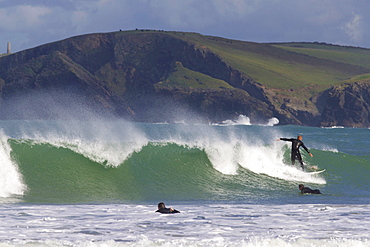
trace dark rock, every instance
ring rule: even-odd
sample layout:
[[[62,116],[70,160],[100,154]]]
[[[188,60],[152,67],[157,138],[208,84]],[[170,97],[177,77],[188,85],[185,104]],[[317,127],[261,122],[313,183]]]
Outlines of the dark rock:
[[[328,96],[326,101],[326,105],[321,117],[320,126],[337,126],[360,127],[370,127],[370,80],[364,81],[350,83],[346,83],[333,87],[327,91]]]

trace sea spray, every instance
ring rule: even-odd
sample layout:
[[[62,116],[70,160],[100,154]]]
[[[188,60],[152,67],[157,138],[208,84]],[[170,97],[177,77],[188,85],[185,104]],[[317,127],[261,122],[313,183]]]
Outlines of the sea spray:
[[[257,174],[264,174],[276,178],[292,181],[300,181],[321,184],[327,183],[322,176],[313,176],[301,170],[300,166],[292,166],[285,161],[284,155],[287,151],[286,146],[281,143],[276,143],[276,136],[280,136],[274,129],[259,127],[262,132],[257,131],[257,129],[253,132],[248,132],[242,131],[243,126],[216,126],[200,125],[196,126],[182,125],[174,125],[176,135],[171,134],[163,135],[163,139],[157,141],[164,144],[169,143],[173,143],[182,146],[202,150],[206,153],[209,160],[214,169],[223,174],[228,175],[237,175],[240,168],[243,168]]]
[[[279,119],[278,119],[274,117],[270,119],[269,118],[267,125],[268,126],[273,126],[279,124]]]
[[[26,188],[22,181],[22,177],[19,171],[16,163],[12,160],[11,155],[11,148],[8,143],[8,137],[1,130],[0,132],[0,171],[1,169],[0,176],[0,197],[8,197],[12,195],[21,195],[25,192]]]
[[[228,126],[229,125],[251,125],[250,118],[244,115],[239,115],[237,119],[235,120],[226,120],[222,122],[218,125]]]
[[[253,132],[243,132],[243,126],[220,126],[176,124],[172,125],[164,124],[148,130],[141,128],[146,125],[130,123],[122,120],[106,121],[97,119],[91,122],[79,121],[62,121],[46,124],[40,123],[37,128],[27,128],[23,135],[22,139],[33,139],[35,143],[46,143],[58,147],[69,149],[93,161],[109,167],[118,167],[130,158],[133,153],[138,153],[150,143],[158,145],[167,145],[172,143],[180,146],[204,150],[213,168],[224,175],[237,175],[240,168],[247,169],[252,172],[290,181],[299,181],[325,184],[325,180],[319,176],[312,176],[291,165],[286,165],[283,155],[286,149],[283,144],[277,145],[274,138],[279,134],[271,127],[259,127]]]
[[[255,123],[252,124],[250,118],[244,115],[239,115],[236,119],[230,120],[225,120],[220,123],[212,123],[211,125],[227,126],[240,125],[250,125],[269,126],[273,126],[279,124],[279,120],[278,119],[274,117],[269,119],[268,120],[267,122]]]
[[[41,131],[32,130],[28,129],[22,136],[23,139],[33,139],[35,143],[47,143],[56,147],[67,148],[95,162],[109,166],[116,167],[122,164],[135,152],[139,152],[143,146],[147,145],[148,141],[143,132],[134,127],[134,125],[123,120],[109,121],[96,120],[91,122],[79,121],[62,121],[56,122],[52,125],[45,126]]]
[[[101,122],[78,122],[34,121],[21,131],[14,122],[2,122],[11,150],[11,156],[22,175],[23,182],[27,185],[27,191],[21,200],[32,202],[64,203],[73,202],[98,202],[149,201],[154,203],[158,200],[169,201],[230,201],[244,203],[249,203],[269,201],[274,202],[286,201],[290,203],[296,202],[298,193],[297,184],[302,183],[312,188],[319,188],[325,196],[330,193],[348,194],[355,190],[361,196],[351,198],[358,201],[368,197],[366,176],[369,162],[359,156],[346,155],[339,146],[343,141],[330,142],[334,130],[288,126],[247,126],[243,125],[221,126],[175,124],[155,124],[115,122],[105,124]],[[301,170],[299,164],[292,166],[290,162],[290,145],[275,140],[280,137],[291,136],[298,133],[303,134],[315,157],[311,158],[302,150],[303,158],[308,167],[315,165],[328,171],[313,175]],[[338,149],[338,152],[317,149],[316,143],[322,142],[322,146]],[[314,201],[322,203],[321,197],[303,197],[298,200]],[[329,197],[336,202],[337,197]],[[359,193],[358,188],[364,188]]]
[[[285,151],[284,147],[280,145],[269,145],[258,143],[253,144],[241,139],[229,138],[227,141],[223,140],[213,141],[203,148],[208,156],[214,168],[223,174],[236,175],[239,167],[245,168],[257,174],[264,174],[276,178],[292,181],[300,181],[321,184],[325,184],[326,182],[324,178],[319,176],[313,176],[308,174],[299,167],[285,164],[283,155]]]

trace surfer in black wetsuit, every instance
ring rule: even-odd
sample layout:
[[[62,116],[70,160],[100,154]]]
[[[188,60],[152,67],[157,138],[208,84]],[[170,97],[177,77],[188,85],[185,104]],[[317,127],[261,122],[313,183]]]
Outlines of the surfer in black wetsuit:
[[[282,140],[283,141],[288,141],[292,142],[291,159],[292,165],[296,164],[295,163],[295,159],[296,160],[300,161],[301,167],[304,171],[304,165],[301,154],[300,155],[299,148],[302,147],[303,147],[310,156],[313,157],[312,153],[309,152],[309,151],[302,141],[302,136],[298,134],[297,139],[291,138],[280,138],[276,140],[278,141]]]
[[[161,203],[158,203],[158,209],[159,210],[155,211],[163,214],[166,214],[179,213],[181,212],[177,210],[172,208],[173,207],[167,208],[166,208],[164,203],[163,202],[159,202]]]
[[[302,194],[323,194],[320,192],[321,191],[317,189],[313,190],[308,187],[304,187],[304,185],[303,184],[299,184],[299,190],[300,190]]]

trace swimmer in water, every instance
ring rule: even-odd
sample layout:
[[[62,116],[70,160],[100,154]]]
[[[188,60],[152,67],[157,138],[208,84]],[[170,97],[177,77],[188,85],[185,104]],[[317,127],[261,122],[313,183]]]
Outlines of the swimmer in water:
[[[159,202],[161,203],[158,203],[158,209],[159,210],[155,211],[163,214],[166,214],[179,213],[181,212],[177,210],[172,208],[173,207],[167,208],[166,208],[164,203],[163,202]]]
[[[317,189],[313,190],[308,187],[306,187],[302,184],[299,184],[299,190],[300,190],[302,194],[323,194],[320,192],[321,191]]]

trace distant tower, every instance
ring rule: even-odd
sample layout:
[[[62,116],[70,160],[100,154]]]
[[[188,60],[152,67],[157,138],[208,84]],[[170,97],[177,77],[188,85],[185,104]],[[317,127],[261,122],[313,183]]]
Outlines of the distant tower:
[[[9,41],[7,44],[7,54],[10,54],[11,52],[11,45]]]

